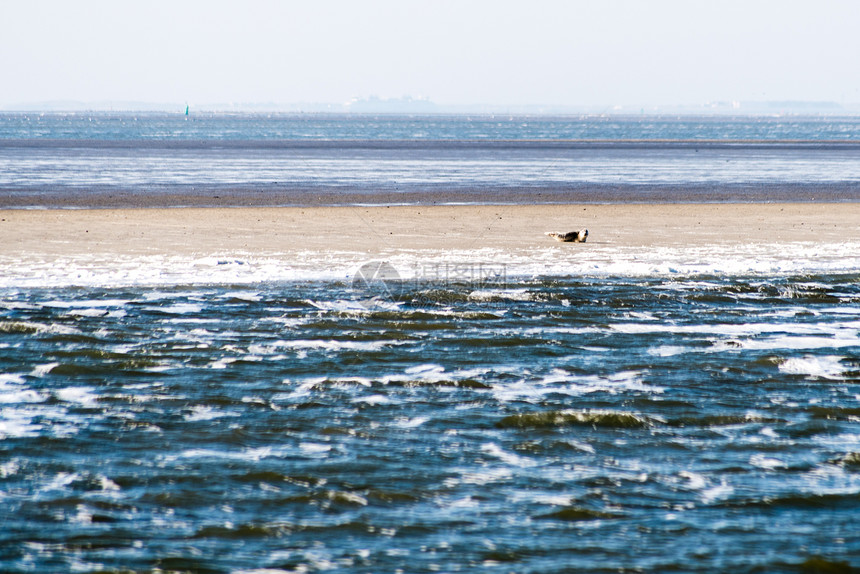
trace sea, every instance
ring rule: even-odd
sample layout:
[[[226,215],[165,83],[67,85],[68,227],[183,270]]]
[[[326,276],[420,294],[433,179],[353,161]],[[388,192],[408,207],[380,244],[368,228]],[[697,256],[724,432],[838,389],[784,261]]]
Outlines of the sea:
[[[415,572],[551,573],[556,572],[858,572],[860,561],[860,242],[800,238],[731,247],[657,247],[583,243],[577,257],[560,265],[548,250],[526,256],[486,247],[439,252],[399,250],[372,262],[345,246],[326,253],[228,253],[121,257],[107,263],[83,253],[46,259],[5,247],[0,265],[0,572],[410,573]],[[860,117],[466,116],[380,116],[305,114],[5,114],[0,114],[0,207],[19,209],[288,205],[603,203],[817,201],[860,202]]]

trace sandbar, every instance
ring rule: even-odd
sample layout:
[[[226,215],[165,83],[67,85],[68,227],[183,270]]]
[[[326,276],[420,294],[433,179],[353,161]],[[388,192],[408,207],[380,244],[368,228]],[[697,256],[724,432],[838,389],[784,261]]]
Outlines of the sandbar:
[[[557,244],[572,249],[586,249],[591,245],[667,247],[725,244],[816,242],[827,244],[860,240],[860,203],[718,203],[714,204],[626,204],[386,206],[117,209],[0,210],[0,255],[8,257],[35,255],[43,257],[91,254],[105,257],[154,254],[193,255],[220,253],[277,253],[288,257],[293,252],[354,251],[371,256],[403,250],[466,250],[490,247],[522,253],[556,243],[543,232],[590,229],[587,244]]]

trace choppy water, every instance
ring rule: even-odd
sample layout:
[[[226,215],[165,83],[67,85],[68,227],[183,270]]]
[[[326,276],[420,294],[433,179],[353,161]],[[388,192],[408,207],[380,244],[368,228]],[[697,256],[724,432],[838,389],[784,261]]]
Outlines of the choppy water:
[[[126,256],[109,259],[85,252],[49,257],[6,249],[0,255],[0,569],[5,572],[848,572],[860,567],[860,249],[855,241],[821,243],[801,238],[797,241],[727,246],[630,247],[588,243],[586,249],[391,251],[386,266],[359,267],[365,254],[347,251],[313,252]],[[299,116],[48,115],[0,114],[0,201],[15,207],[88,206],[112,195],[121,206],[146,196],[173,206],[190,197],[228,196],[227,204],[296,203],[326,194],[326,202],[734,201],[860,199],[857,118],[422,118]]]
[[[369,293],[360,283],[319,281],[223,286],[100,287],[4,289],[0,301],[0,571],[183,571],[504,572],[603,571],[791,571],[858,564],[860,537],[860,276],[854,274],[769,277],[754,276],[487,278],[486,283],[408,282],[389,291]]]

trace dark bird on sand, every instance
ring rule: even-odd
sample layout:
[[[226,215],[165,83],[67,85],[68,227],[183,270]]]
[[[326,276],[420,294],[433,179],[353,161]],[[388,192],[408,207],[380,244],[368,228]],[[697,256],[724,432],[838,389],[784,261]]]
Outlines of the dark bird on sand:
[[[550,232],[545,232],[546,235],[551,237],[557,241],[564,242],[585,242],[588,235],[588,229],[581,229],[581,230],[564,233]]]

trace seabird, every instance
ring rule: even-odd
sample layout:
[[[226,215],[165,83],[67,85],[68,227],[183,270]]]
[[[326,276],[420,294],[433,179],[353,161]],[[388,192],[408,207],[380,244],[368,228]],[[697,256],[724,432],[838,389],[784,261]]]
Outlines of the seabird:
[[[581,229],[581,230],[564,233],[550,232],[545,232],[545,234],[560,242],[585,242],[588,235],[588,229]]]

